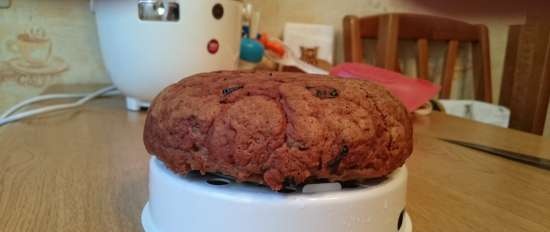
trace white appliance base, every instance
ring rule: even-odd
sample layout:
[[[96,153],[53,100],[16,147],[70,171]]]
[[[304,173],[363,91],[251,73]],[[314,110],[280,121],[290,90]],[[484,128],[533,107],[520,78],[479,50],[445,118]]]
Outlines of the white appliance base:
[[[222,177],[210,175],[203,176],[197,173],[191,173],[185,176],[178,175],[165,167],[164,163],[153,156],[150,161],[149,200],[142,211],[142,224],[146,232],[193,232],[197,231],[254,232],[260,231],[265,232],[332,232],[343,231],[412,232],[411,220],[404,210],[405,209],[407,170],[405,166],[396,170],[385,179],[369,183],[341,188],[340,183],[310,184],[289,193],[275,192],[264,186],[239,183]]]
[[[131,111],[139,111],[143,109],[148,109],[151,103],[144,101],[134,98],[130,97],[126,97],[126,108]]]
[[[141,215],[141,219],[142,225],[145,231],[146,232],[164,232],[156,228],[151,217],[149,207],[149,203],[146,203],[145,207],[144,207]],[[410,216],[405,212],[402,226],[401,227],[398,231],[399,232],[411,232],[413,231],[412,222]],[[180,231],[183,232],[188,232],[186,231]]]

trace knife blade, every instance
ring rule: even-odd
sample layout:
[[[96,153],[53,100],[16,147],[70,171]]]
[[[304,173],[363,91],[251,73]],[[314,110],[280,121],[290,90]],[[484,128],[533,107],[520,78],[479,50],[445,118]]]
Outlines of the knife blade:
[[[529,165],[539,168],[543,169],[550,170],[550,160],[538,157],[531,155],[514,152],[488,146],[479,144],[461,141],[449,139],[439,138],[441,140],[453,144],[484,152],[490,154],[494,155],[511,160]]]

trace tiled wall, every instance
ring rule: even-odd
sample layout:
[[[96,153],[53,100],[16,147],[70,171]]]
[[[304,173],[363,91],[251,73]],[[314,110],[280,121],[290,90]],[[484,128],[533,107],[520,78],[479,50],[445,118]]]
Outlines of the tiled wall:
[[[89,11],[89,0],[12,0],[12,6],[7,9],[0,9],[0,112],[20,100],[39,94],[50,85],[61,83],[109,83],[108,79],[101,61],[93,14]]]

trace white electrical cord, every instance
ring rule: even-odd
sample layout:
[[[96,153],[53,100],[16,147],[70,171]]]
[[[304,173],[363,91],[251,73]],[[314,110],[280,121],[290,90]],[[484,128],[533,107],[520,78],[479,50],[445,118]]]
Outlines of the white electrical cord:
[[[70,94],[53,94],[37,96],[23,101],[13,106],[4,112],[0,117],[1,118],[5,118],[12,114],[21,108],[27,105],[37,102],[50,100],[57,99],[72,98],[76,98],[85,97],[91,93],[72,93]],[[120,95],[120,91],[112,91],[104,94],[101,96],[109,96]]]
[[[117,92],[112,92],[118,89],[114,86],[110,86],[98,90],[92,93],[61,94],[55,94],[39,96],[31,98],[17,104],[6,111],[0,116],[0,126],[25,118],[44,113],[77,107],[82,105],[94,98],[101,96],[110,96],[120,94]],[[82,97],[81,99],[75,102],[71,103],[62,104],[49,106],[45,107],[14,114],[17,110],[25,106],[36,102],[54,99],[71,98],[77,98]]]

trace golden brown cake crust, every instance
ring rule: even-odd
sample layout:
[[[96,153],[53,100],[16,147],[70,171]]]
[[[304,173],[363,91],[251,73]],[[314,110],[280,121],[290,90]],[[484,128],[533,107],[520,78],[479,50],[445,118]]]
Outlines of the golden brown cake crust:
[[[144,142],[149,153],[154,154],[176,173],[185,174],[193,170],[229,175],[240,181],[251,181],[265,184],[275,190],[280,190],[285,183],[301,184],[318,179],[327,179],[331,181],[344,181],[383,177],[402,165],[412,152],[412,127],[406,111],[399,101],[383,88],[367,81],[349,80],[298,73],[224,71],[194,75],[168,87],[154,100],[147,116],[144,132]]]

